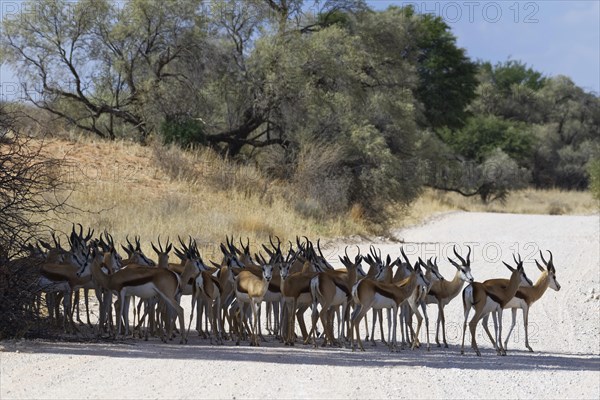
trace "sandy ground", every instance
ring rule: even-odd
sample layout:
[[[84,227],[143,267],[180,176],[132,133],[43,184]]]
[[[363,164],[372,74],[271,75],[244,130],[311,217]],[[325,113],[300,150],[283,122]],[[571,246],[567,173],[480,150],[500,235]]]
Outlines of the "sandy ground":
[[[272,340],[259,348],[232,345],[212,346],[207,341],[191,335],[189,345],[163,344],[156,339],[145,342],[130,339],[116,342],[83,343],[36,341],[0,342],[0,398],[347,398],[600,398],[600,216],[547,216],[467,213],[457,212],[438,217],[421,226],[395,232],[396,239],[402,241],[410,258],[439,256],[441,273],[451,279],[455,271],[445,258],[455,242],[464,250],[467,243],[474,247],[472,269],[476,280],[510,275],[499,260],[511,261],[513,251],[520,250],[529,277],[535,281],[540,274],[533,262],[541,250],[552,249],[561,291],[549,290],[530,311],[530,342],[536,353],[529,353],[525,347],[520,312],[507,357],[496,356],[482,330],[477,333],[483,357],[476,357],[469,347],[466,355],[461,356],[459,347],[462,327],[462,304],[458,297],[446,307],[448,349],[433,347],[429,353],[423,348],[390,353],[381,343],[376,348],[366,344],[366,352],[353,353],[350,349],[314,348],[306,346],[285,347]],[[375,244],[385,254],[399,255],[399,242],[384,240]],[[333,261],[346,243],[337,242],[328,246],[326,253]],[[434,322],[438,311],[430,305],[432,343],[435,335]],[[505,328],[510,324],[510,313],[505,313]],[[363,250],[369,249],[367,243],[359,243]]]

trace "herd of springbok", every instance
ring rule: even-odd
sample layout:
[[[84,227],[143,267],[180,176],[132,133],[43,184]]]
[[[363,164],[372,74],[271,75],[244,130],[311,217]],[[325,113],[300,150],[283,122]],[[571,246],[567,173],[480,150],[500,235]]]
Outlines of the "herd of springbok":
[[[372,309],[371,341],[375,344],[374,333],[378,319],[382,340],[393,351],[407,345],[412,349],[421,345],[418,338],[424,319],[428,350],[430,349],[427,304],[437,304],[436,344],[440,346],[440,327],[443,344],[447,348],[444,307],[462,291],[464,319],[461,353],[464,353],[464,342],[470,310],[475,309],[469,324],[472,348],[480,356],[475,337],[477,324],[480,320],[497,353],[504,356],[515,323],[517,308],[523,311],[526,347],[532,352],[528,339],[528,313],[531,305],[541,297],[548,287],[559,290],[551,251],[547,261],[540,250],[542,265],[536,260],[541,275],[535,284],[526,276],[521,258],[513,255],[515,267],[504,263],[511,272],[510,278],[475,282],[471,270],[471,248],[465,258],[454,248],[455,259],[447,258],[457,271],[451,280],[444,279],[438,269],[437,259],[410,261],[401,247],[399,257],[385,256],[372,245],[368,255],[357,254],[352,260],[347,251],[339,258],[345,269],[335,269],[324,257],[318,240],[316,248],[308,238],[299,239],[284,250],[278,238],[262,245],[260,251],[251,253],[249,241],[237,247],[229,237],[219,246],[224,258],[219,262],[204,263],[194,239],[179,240],[179,248],[168,242],[151,245],[157,256],[157,263],[143,254],[138,237],[121,247],[128,257],[124,259],[119,253],[111,235],[105,231],[96,239],[90,229],[85,235],[80,224],[78,233],[73,225],[68,250],[62,247],[59,238],[52,234],[54,245],[44,241],[27,247],[40,266],[39,293],[45,295],[49,316],[61,321],[66,332],[80,331],[74,321],[75,308],[79,324],[79,293],[84,289],[87,323],[91,325],[87,293],[94,290],[98,305],[97,334],[118,337],[129,335],[158,336],[165,342],[178,336],[181,343],[187,342],[195,310],[195,328],[200,336],[220,344],[229,339],[239,345],[242,340],[258,347],[263,340],[261,317],[265,319],[266,332],[290,347],[300,340],[305,344],[337,346],[350,345],[353,351],[358,347],[364,351],[359,329],[360,323],[364,319],[369,341],[366,314]],[[512,308],[512,325],[502,345],[502,310]],[[191,311],[189,326],[185,325],[184,309],[180,305],[182,295],[191,296]],[[486,324],[491,313],[496,333],[492,336]],[[312,308],[309,330],[304,321],[304,313]],[[383,309],[387,312],[388,329],[386,335],[383,328]],[[180,262],[169,263],[171,249]],[[397,340],[398,316],[400,320],[401,344]],[[130,305],[133,305],[133,320],[130,324]],[[294,327],[297,319],[302,339]],[[63,317],[59,318],[61,300],[63,305]],[[369,266],[367,273],[363,268],[363,262]],[[261,313],[263,303],[267,309]],[[412,325],[416,318],[416,331]]]

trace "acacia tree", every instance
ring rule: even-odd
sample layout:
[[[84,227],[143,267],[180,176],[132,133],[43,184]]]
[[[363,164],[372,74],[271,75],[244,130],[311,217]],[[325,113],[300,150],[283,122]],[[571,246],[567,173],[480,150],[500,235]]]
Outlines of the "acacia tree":
[[[136,0],[124,3],[105,0],[83,0],[75,3],[62,0],[43,0],[30,3],[27,10],[14,18],[3,21],[3,33],[0,45],[5,59],[17,72],[22,81],[26,100],[66,120],[77,127],[102,137],[115,138],[119,128],[137,131],[143,140],[151,130],[144,116],[143,105],[159,84],[179,78],[171,67],[188,49],[196,36],[197,12],[201,0],[187,0],[179,2],[146,1]]]

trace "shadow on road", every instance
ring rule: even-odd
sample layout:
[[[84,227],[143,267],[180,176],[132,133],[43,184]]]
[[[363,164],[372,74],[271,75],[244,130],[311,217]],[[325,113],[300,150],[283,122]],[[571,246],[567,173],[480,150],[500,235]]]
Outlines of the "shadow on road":
[[[469,347],[466,355],[460,355],[459,346],[452,346],[448,349],[433,347],[430,353],[423,349],[401,351],[392,353],[383,345],[373,347],[366,345],[366,352],[353,352],[348,348],[315,348],[298,344],[292,348],[271,340],[259,348],[231,345],[217,346],[196,338],[191,338],[188,345],[167,344],[157,341],[144,342],[139,340],[108,341],[102,342],[33,342],[18,350],[22,352],[111,357],[122,357],[136,359],[168,359],[271,363],[284,364],[316,365],[350,367],[356,366],[367,367],[382,367],[415,366],[439,369],[457,368],[479,370],[519,370],[600,371],[600,356],[592,354],[544,353],[514,350],[504,357],[497,356],[492,348],[482,348],[482,357],[476,357]]]

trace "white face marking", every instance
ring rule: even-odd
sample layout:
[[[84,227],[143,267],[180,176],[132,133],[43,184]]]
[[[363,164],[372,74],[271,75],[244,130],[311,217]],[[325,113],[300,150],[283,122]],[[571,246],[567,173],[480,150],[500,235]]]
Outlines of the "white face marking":
[[[559,291],[561,287],[559,283],[558,283],[554,274],[552,274],[551,273],[549,286],[554,290]]]
[[[272,269],[273,269],[272,265],[267,264],[263,266],[263,276],[265,280],[270,281],[272,278]]]
[[[470,269],[464,268],[465,267],[461,268],[461,275],[462,279],[468,282],[473,282],[474,280],[474,279],[471,273]]]

